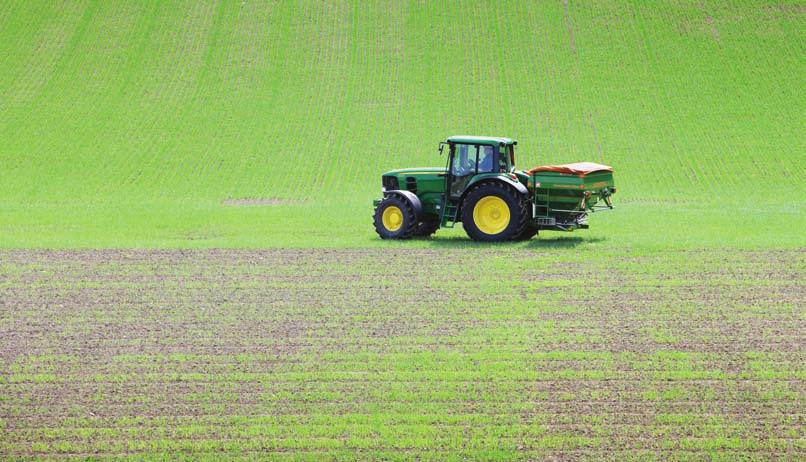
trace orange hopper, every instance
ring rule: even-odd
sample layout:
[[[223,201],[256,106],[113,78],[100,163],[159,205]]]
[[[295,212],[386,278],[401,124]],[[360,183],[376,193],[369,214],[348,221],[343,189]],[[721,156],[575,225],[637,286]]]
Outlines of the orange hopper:
[[[539,166],[525,172],[530,175],[539,172],[552,172],[576,175],[580,177],[584,177],[588,174],[596,172],[605,171],[613,172],[613,168],[609,166],[591,162],[581,162],[577,163],[573,163],[556,165],[551,165]]]

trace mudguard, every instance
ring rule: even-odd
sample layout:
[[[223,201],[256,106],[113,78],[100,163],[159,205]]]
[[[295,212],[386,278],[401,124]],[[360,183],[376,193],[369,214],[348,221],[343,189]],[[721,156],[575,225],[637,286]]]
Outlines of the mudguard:
[[[423,215],[423,208],[422,203],[417,195],[410,191],[404,190],[390,190],[384,192],[384,197],[392,196],[396,196],[404,200],[408,201],[411,205],[414,211],[417,220],[421,222]]]
[[[497,178],[498,180],[502,180],[514,187],[520,194],[528,195],[528,191],[527,187],[523,185],[520,181],[515,180],[507,176],[502,176]]]
[[[517,191],[523,195],[528,196],[528,189],[522,183],[507,176],[501,175],[496,175],[494,176],[489,176],[481,177],[472,182],[468,184],[463,193],[461,199],[464,200],[464,197],[472,187],[474,185],[481,182],[488,182],[497,181],[502,182],[512,187]]]

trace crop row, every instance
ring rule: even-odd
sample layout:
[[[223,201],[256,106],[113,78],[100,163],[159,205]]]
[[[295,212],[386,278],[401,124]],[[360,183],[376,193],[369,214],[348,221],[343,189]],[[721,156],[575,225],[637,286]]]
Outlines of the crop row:
[[[427,250],[409,252],[293,250],[253,254],[238,252],[9,252],[0,261],[0,332],[5,340],[0,351],[0,447],[10,455],[82,457],[95,455],[146,458],[165,453],[222,454],[269,452],[279,457],[382,455],[393,449],[400,458],[463,453],[469,457],[536,458],[569,454],[594,459],[605,451],[623,451],[626,458],[662,459],[803,453],[805,398],[803,290],[797,274],[805,258],[800,252],[770,253],[770,259],[794,264],[760,264],[759,253],[724,254],[732,266],[710,271],[714,255],[694,252],[668,255],[670,268],[655,254],[628,256],[629,264],[609,256],[505,251],[479,259],[473,272],[462,273],[463,261],[446,258],[454,252]],[[422,273],[408,279],[398,274],[374,277],[388,266],[406,266],[412,257],[421,262]],[[572,269],[558,277],[564,263]]]

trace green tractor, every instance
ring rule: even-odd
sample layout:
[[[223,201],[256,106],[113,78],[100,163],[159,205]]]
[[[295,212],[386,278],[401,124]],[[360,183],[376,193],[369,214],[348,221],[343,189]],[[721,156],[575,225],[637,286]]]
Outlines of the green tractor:
[[[541,166],[525,171],[515,169],[515,140],[508,138],[473,136],[453,136],[438,145],[441,154],[447,146],[449,154],[446,168],[412,168],[389,171],[382,175],[383,199],[375,200],[374,227],[382,239],[405,239],[416,236],[429,236],[442,227],[451,228],[460,221],[470,238],[480,241],[528,240],[542,230],[570,231],[588,228],[587,217],[589,212],[613,208],[611,198],[615,191],[612,167],[588,162]]]

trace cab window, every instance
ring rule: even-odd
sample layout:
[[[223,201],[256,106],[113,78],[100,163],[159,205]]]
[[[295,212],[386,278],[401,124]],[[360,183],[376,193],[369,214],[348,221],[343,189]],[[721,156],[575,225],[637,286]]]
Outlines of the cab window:
[[[499,161],[499,171],[503,173],[508,172],[511,166],[514,165],[514,153],[513,146],[509,145],[510,146],[502,146],[500,150]]]
[[[493,163],[494,159],[494,150],[492,146],[479,146],[479,152],[478,173],[484,173],[493,172],[495,167]]]
[[[476,170],[478,146],[462,144],[456,145],[456,150],[453,161],[451,174],[457,177],[461,177],[474,174]]]

